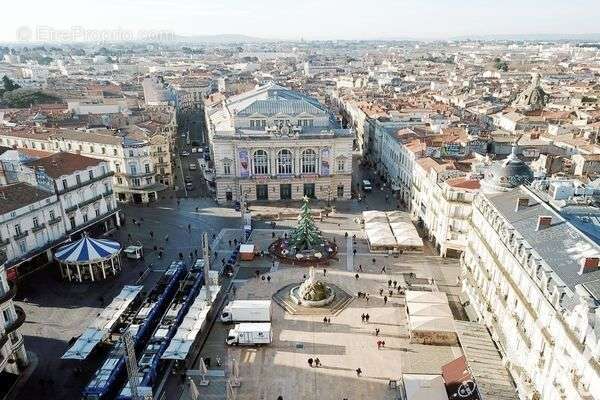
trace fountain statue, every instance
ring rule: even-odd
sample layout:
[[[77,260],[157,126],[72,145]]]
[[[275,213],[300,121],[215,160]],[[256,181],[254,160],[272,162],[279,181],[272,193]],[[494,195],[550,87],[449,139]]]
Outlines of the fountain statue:
[[[309,267],[309,276],[303,283],[298,286],[293,287],[290,291],[290,297],[296,304],[308,307],[322,307],[330,304],[333,300],[335,295],[332,289],[324,284],[324,283],[316,279],[314,266]]]

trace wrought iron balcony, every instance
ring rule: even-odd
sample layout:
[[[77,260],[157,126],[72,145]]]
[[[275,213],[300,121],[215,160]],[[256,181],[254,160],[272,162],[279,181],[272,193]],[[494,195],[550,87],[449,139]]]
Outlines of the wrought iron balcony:
[[[24,238],[28,236],[29,234],[29,232],[27,231],[23,231],[19,233],[14,235],[13,237],[15,240],[19,240]]]
[[[33,227],[32,227],[31,231],[34,233],[39,231],[45,228],[46,227],[45,223],[41,223],[43,224],[39,224]]]

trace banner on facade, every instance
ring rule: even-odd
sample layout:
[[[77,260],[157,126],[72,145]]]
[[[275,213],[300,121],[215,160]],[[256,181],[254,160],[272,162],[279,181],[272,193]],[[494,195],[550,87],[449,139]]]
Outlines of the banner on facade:
[[[328,149],[322,149],[321,152],[321,168],[320,175],[325,176],[331,175],[330,174],[330,150]]]
[[[240,171],[240,176],[243,177],[248,177],[249,175],[249,154],[247,149],[240,149],[238,155],[239,155]]]

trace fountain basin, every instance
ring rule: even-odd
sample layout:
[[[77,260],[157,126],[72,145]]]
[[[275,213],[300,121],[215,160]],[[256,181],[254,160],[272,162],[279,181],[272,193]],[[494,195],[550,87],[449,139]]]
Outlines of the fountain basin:
[[[295,286],[290,290],[289,295],[290,298],[295,304],[300,305],[307,307],[323,307],[328,305],[334,301],[335,295],[334,291],[329,287],[327,287],[327,297],[321,300],[316,301],[303,299],[299,292],[301,285],[297,285],[299,286]]]

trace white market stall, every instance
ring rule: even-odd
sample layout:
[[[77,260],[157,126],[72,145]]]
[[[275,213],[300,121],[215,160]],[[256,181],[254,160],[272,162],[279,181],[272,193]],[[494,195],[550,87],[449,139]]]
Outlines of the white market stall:
[[[443,379],[441,375],[413,374],[403,374],[403,381],[405,396],[406,400],[448,400],[448,396],[445,387]]]
[[[121,249],[121,245],[115,241],[104,239],[94,239],[84,235],[81,239],[67,244],[61,247],[55,252],[54,257],[59,264],[62,277],[71,281],[75,280],[79,282],[100,280],[105,279],[110,275],[116,275],[121,269],[121,261],[120,257]]]
[[[407,214],[397,211],[385,212],[384,211],[363,211],[362,216],[365,231],[371,251],[422,251],[424,245],[416,229]]]
[[[411,343],[416,343],[438,345],[455,345],[458,341],[453,315],[448,303],[447,294],[440,292],[410,291],[405,292],[406,298],[406,305],[405,309],[407,314],[410,339]]]

